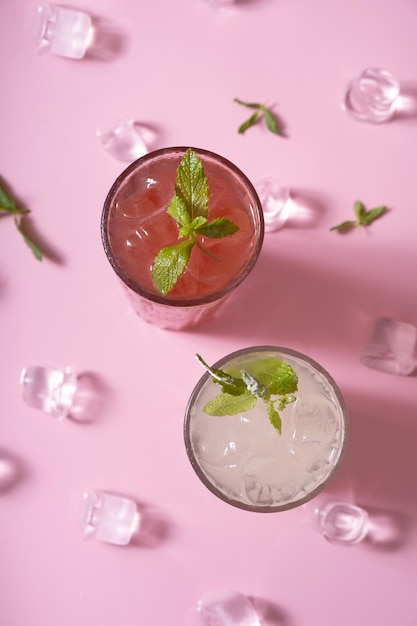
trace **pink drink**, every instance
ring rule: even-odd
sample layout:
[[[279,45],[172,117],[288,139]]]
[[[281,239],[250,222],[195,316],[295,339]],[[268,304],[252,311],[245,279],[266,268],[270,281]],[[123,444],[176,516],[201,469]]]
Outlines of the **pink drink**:
[[[137,313],[147,321],[166,328],[181,329],[198,324],[211,315],[230,293],[250,272],[259,254],[262,245],[264,228],[262,210],[259,199],[252,185],[245,175],[226,159],[204,150],[193,149],[202,161],[209,188],[208,218],[226,217],[240,227],[236,233],[221,239],[210,239],[199,235],[199,243],[217,259],[194,246],[186,269],[172,290],[165,297],[153,286],[151,273],[154,260],[161,248],[179,243],[177,222],[167,213],[167,207],[174,193],[177,168],[187,148],[169,148],[150,153],[130,165],[117,179],[107,197],[102,215],[102,237],[105,250],[112,267],[126,286]]]

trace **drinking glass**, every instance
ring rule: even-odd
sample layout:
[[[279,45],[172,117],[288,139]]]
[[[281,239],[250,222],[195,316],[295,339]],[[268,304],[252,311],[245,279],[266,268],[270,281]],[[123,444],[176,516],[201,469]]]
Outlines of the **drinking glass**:
[[[292,367],[298,378],[298,390],[294,393],[295,399],[280,411],[282,426],[281,434],[272,425],[268,417],[266,403],[259,397],[254,407],[245,412],[217,417],[204,413],[203,406],[221,392],[219,384],[215,384],[210,373],[204,373],[192,392],[186,409],[184,427],[185,446],[190,462],[198,477],[211,492],[224,501],[241,509],[257,512],[279,512],[302,505],[320,493],[333,477],[343,458],[347,443],[348,421],[346,405],[337,384],[324,368],[308,356],[287,348],[268,346],[256,346],[243,349],[225,356],[213,366],[237,377],[242,370],[252,373],[259,370],[263,359],[280,359]]]
[[[145,321],[167,329],[180,330],[198,325],[210,318],[218,308],[248,275],[255,265],[263,243],[264,223],[261,203],[253,185],[242,171],[224,157],[202,149],[192,148],[202,162],[209,189],[208,220],[225,216],[239,227],[237,233],[221,239],[202,238],[192,251],[187,267],[175,286],[166,296],[156,290],[152,282],[151,272],[154,260],[161,248],[178,243],[178,228],[174,220],[167,212],[167,207],[174,193],[177,168],[187,148],[171,147],[149,152],[126,168],[115,181],[105,200],[101,223],[101,230],[104,249],[111,266],[123,284],[137,314]],[[201,247],[205,248],[209,255],[201,251]]]

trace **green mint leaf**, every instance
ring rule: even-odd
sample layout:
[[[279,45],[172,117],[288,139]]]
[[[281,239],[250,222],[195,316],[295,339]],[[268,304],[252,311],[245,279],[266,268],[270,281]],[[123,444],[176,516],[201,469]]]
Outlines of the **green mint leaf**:
[[[234,98],[234,102],[235,102],[246,107],[254,109],[261,109],[263,105],[260,103],[251,103],[245,102],[237,98]]]
[[[353,206],[354,212],[358,223],[361,224],[363,218],[366,213],[366,210],[362,202],[356,200]]]
[[[266,406],[268,418],[276,430],[281,434],[281,418],[279,413],[289,404],[296,400],[294,393],[298,388],[298,378],[296,373],[290,365],[281,359],[273,357],[268,357],[255,361],[239,371],[241,378],[231,375],[236,372],[237,366],[229,369],[230,374],[220,369],[212,368],[205,363],[201,356],[197,354],[196,357],[205,368],[212,376],[212,381],[221,384],[223,393],[209,401],[202,410],[208,414],[217,416],[234,415],[251,409],[256,405],[258,398],[262,398]],[[271,395],[281,396],[271,400]]]
[[[246,386],[243,380],[234,377],[228,374],[220,369],[210,367],[202,358],[199,354],[196,354],[196,358],[211,375],[214,382],[221,385],[223,392],[235,396],[244,394],[246,391]]]
[[[362,202],[358,201],[355,201],[353,208],[356,217],[356,221],[348,220],[329,229],[332,231],[347,232],[358,226],[367,226],[384,214],[387,210],[387,206],[376,207],[367,211]]]
[[[154,285],[162,295],[166,295],[172,289],[183,272],[188,262],[194,242],[187,240],[173,246],[162,248],[156,257],[152,269],[152,279]]]
[[[19,219],[15,217],[15,222],[17,229],[22,236],[24,240],[27,245],[31,250],[34,256],[38,261],[42,261],[43,256],[41,251],[36,245],[23,230],[22,227],[21,223]]]
[[[2,210],[6,211],[10,213],[14,213],[16,209],[16,205],[14,199],[9,195],[0,187],[0,210]]]
[[[249,393],[243,394],[245,395],[234,396],[227,393],[223,393],[220,395],[215,397],[204,406],[202,410],[207,414],[214,416],[222,417],[228,415],[234,415],[248,411],[256,406],[257,398]]]
[[[262,109],[266,125],[269,131],[275,134],[280,135],[281,135],[281,132],[278,127],[274,117],[273,116],[269,109],[263,106]]]
[[[29,213],[30,211],[26,209],[18,207],[13,197],[11,196],[0,186],[0,211],[4,211],[10,214],[17,215],[24,215]]]
[[[187,207],[184,201],[176,195],[174,195],[169,204],[167,209],[167,213],[175,220],[180,227],[183,227],[191,223],[191,217]]]
[[[192,220],[192,222],[184,226],[179,229],[179,235],[178,233],[179,238],[184,238],[189,237],[195,232],[196,232],[199,227],[203,227],[203,225],[207,223],[207,218],[200,216],[198,216]]]
[[[239,126],[238,131],[242,135],[246,130],[254,125],[258,120],[258,111],[257,111],[251,115],[248,119]]]
[[[282,411],[288,404],[295,402],[297,396],[290,394],[283,396],[276,400],[274,404],[276,405],[278,411]]]
[[[214,219],[210,222],[198,227],[194,228],[194,232],[201,235],[205,236],[209,238],[223,238],[233,234],[239,230],[239,227],[227,218],[223,217]]]
[[[207,179],[204,173],[202,162],[192,149],[188,149],[181,160],[177,170],[177,174],[175,190],[176,194],[185,203],[192,221],[197,216],[208,217],[208,199],[209,195]]]
[[[330,231],[334,231],[345,232],[349,231],[357,226],[357,222],[349,220],[350,221],[345,221],[331,228],[330,227]]]
[[[360,221],[360,225],[367,226],[380,217],[387,211],[387,207],[385,206],[381,206],[369,210],[363,215]]]
[[[296,373],[290,365],[281,359],[273,357],[267,357],[250,364],[248,369],[253,376],[264,385],[271,395],[284,395],[294,393],[298,388],[298,378]]]
[[[258,380],[247,371],[245,370],[241,370],[242,379],[246,386],[249,392],[253,395],[264,399],[268,396],[268,392],[266,387]]]
[[[234,102],[249,108],[255,109],[255,112],[244,122],[239,126],[238,131],[240,133],[244,133],[249,128],[257,123],[260,114],[264,119],[267,129],[271,132],[277,135],[282,135],[275,118],[269,108],[264,104],[249,102],[245,102],[237,98],[234,98]]]
[[[168,205],[167,212],[176,222],[178,227],[178,240],[185,240],[178,244],[162,248],[154,260],[152,271],[152,278],[154,286],[162,295],[166,295],[172,289],[183,272],[189,260],[192,248],[196,245],[205,253],[219,261],[221,260],[211,252],[205,249],[197,239],[197,235],[205,236],[211,238],[222,238],[234,233],[240,228],[226,218],[217,218],[207,224],[209,194],[207,178],[204,173],[202,161],[192,149],[187,149],[177,169],[174,194]]]
[[[273,427],[281,434],[282,426],[282,421],[280,415],[275,409],[272,403],[273,402],[267,402],[266,407],[269,420]]]

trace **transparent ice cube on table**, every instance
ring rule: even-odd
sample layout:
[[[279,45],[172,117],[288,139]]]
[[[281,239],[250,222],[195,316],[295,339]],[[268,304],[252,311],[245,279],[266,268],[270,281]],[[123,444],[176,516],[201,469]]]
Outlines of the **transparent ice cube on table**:
[[[50,368],[39,366],[30,366],[22,370],[20,381],[22,388],[22,396],[25,403],[29,406],[40,410],[50,414],[57,419],[62,419],[69,416],[72,408],[77,387],[78,374],[71,368]]]
[[[188,622],[189,626],[260,626],[260,622],[253,604],[247,596],[239,592],[233,591],[222,591],[205,595],[199,600],[195,611]]]
[[[399,84],[395,76],[385,69],[377,68],[366,68],[361,75],[349,83],[345,98],[345,107],[353,116],[363,121],[378,123],[386,121],[391,118],[395,111],[395,106],[400,90]]]
[[[391,374],[404,375],[409,375],[416,369],[417,363],[417,327],[411,324],[385,317],[380,318],[376,321],[369,340],[363,351],[360,360],[367,367]]]
[[[347,545],[354,545],[362,541],[368,533],[369,525],[369,517],[367,512],[363,509],[353,504],[342,502],[329,502],[315,510],[316,521],[319,529],[325,539],[332,543]]]
[[[109,129],[103,130],[99,130],[97,134],[103,146],[109,153],[114,158],[121,161],[130,163],[147,154],[155,139],[155,132],[149,127],[134,120],[121,120]]]
[[[271,178],[266,178],[259,181],[255,186],[257,192],[262,205],[265,225],[265,231],[270,232],[282,228],[292,212],[293,206],[290,194],[289,189],[280,183],[277,179]]]
[[[138,530],[140,518],[136,502],[127,497],[95,489],[88,489],[79,494],[77,517],[78,525],[83,533],[84,538],[94,537],[99,541],[119,545],[127,545]]]
[[[74,59],[79,59],[83,58],[91,42],[93,34],[93,29],[91,17],[86,13],[69,7],[57,5],[49,3],[43,3],[37,6],[37,15],[35,36],[39,51],[47,51],[56,55]]]

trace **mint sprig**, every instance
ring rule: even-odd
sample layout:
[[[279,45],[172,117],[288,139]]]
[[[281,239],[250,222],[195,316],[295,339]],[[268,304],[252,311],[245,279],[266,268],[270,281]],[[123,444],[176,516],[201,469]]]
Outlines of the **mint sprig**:
[[[250,117],[241,124],[238,129],[239,134],[243,134],[248,129],[258,123],[263,117],[267,128],[272,133],[278,135],[282,135],[282,133],[278,126],[277,122],[270,109],[263,103],[245,102],[237,98],[234,98],[234,102],[246,107],[254,110]]]
[[[18,231],[19,232],[37,260],[42,261],[42,254],[40,250],[26,233],[23,227],[22,220],[24,216],[30,213],[28,209],[18,206],[15,199],[0,186],[0,212],[4,212],[6,214],[13,215],[15,224]]]
[[[367,226],[383,215],[387,211],[387,207],[384,205],[367,210],[361,201],[355,201],[353,207],[354,212],[356,219],[354,220],[348,220],[330,228],[330,231],[338,231],[342,233],[345,233],[357,227],[363,226]]]
[[[162,295],[166,295],[172,290],[187,266],[192,250],[196,246],[203,252],[221,262],[221,260],[204,247],[198,237],[216,238],[223,238],[233,234],[238,231],[239,227],[226,217],[216,218],[212,221],[208,221],[209,188],[201,160],[190,147],[183,156],[177,169],[174,194],[167,208],[167,213],[176,221],[178,228],[178,244],[161,248],[153,263],[152,272],[152,280],[155,287]]]
[[[212,416],[236,415],[242,412],[246,412],[254,408],[259,398],[265,403],[267,415],[273,427],[281,434],[282,423],[280,412],[289,404],[297,400],[294,394],[298,388],[298,378],[293,368],[287,363],[281,359],[273,357],[262,358],[248,365],[246,369],[240,370],[240,376],[235,376],[220,369],[209,367],[198,353],[196,358],[212,376],[212,381],[222,387],[222,393],[210,400],[203,408],[203,412]]]

